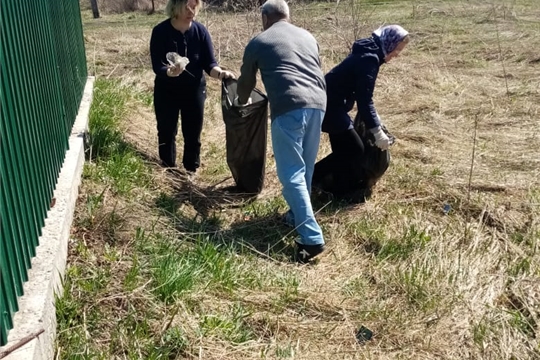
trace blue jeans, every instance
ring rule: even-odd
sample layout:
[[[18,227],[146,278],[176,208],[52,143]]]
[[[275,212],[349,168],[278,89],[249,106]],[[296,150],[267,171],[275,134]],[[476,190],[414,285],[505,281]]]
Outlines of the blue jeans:
[[[297,109],[289,112],[275,118],[271,124],[272,142],[278,177],[283,187],[283,195],[290,208],[294,217],[295,226],[300,236],[299,242],[305,245],[312,245],[325,244],[321,229],[315,219],[310,198],[311,184],[314,166],[319,146],[321,131],[321,126],[325,111],[316,109]]]

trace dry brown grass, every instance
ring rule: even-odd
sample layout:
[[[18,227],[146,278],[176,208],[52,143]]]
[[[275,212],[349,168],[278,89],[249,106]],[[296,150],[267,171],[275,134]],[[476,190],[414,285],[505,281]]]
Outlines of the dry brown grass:
[[[346,207],[318,202],[318,216],[330,248],[316,266],[296,267],[264,248],[281,249],[287,241],[266,240],[274,232],[286,233],[267,218],[274,212],[284,210],[269,144],[266,188],[252,207],[231,208],[214,190],[231,183],[225,162],[224,126],[220,114],[220,84],[210,78],[203,136],[202,172],[191,186],[153,167],[152,186],[142,191],[136,203],[110,196],[107,205],[123,215],[122,232],[113,233],[114,243],[96,236],[96,232],[77,232],[77,237],[91,236],[88,246],[94,257],[84,258],[73,253],[70,262],[98,268],[105,257],[102,242],[130,253],[136,227],[164,232],[181,241],[197,235],[184,221],[197,216],[217,218],[220,226],[206,225],[203,231],[230,244],[243,221],[257,238],[248,248],[264,256],[243,259],[244,252],[237,253],[249,273],[253,265],[261,275],[294,277],[298,282],[295,292],[273,280],[260,287],[240,286],[231,292],[204,288],[173,304],[163,304],[152,296],[151,286],[143,282],[135,293],[123,292],[121,280],[132,264],[118,261],[111,282],[101,300],[102,312],[120,320],[127,315],[150,319],[150,333],[159,338],[163,328],[180,327],[190,343],[176,358],[226,359],[283,358],[314,359],[540,359],[540,272],[537,240],[540,236],[540,167],[538,121],[540,102],[540,9],[534,0],[499,1],[494,5],[476,1],[385,1],[381,2],[296,4],[292,8],[294,22],[309,29],[319,41],[326,72],[344,57],[355,34],[366,36],[381,23],[399,23],[411,31],[413,41],[401,57],[381,69],[374,100],[383,120],[399,140],[392,150],[393,163],[366,204]],[[100,78],[116,79],[146,100],[151,96],[153,77],[149,61],[148,45],[151,28],[164,18],[160,15],[107,16],[94,21],[85,13],[85,37],[90,71]],[[243,47],[260,28],[257,13],[220,14],[205,10],[198,19],[210,29],[220,65],[237,72],[240,67]],[[123,125],[127,142],[151,159],[156,157],[155,121],[151,107],[135,100]],[[251,340],[237,344],[218,333],[202,333],[201,319],[210,314],[227,316],[236,305],[249,310],[241,322],[253,335]],[[117,358],[123,358],[120,352],[108,350],[115,324],[104,322],[88,338],[89,346]],[[178,199],[177,217],[163,217],[154,206],[158,191]],[[355,340],[355,331],[361,324],[374,331],[374,339],[360,346]],[[98,185],[85,184],[83,194],[102,191]],[[327,154],[329,146],[324,135],[320,156]],[[205,201],[202,211],[196,200]]]
[[[137,11],[145,12],[149,12],[152,8],[152,0],[98,0],[97,2],[99,10],[102,15],[117,14],[127,13]],[[91,10],[91,0],[79,0],[80,6],[83,11]],[[154,0],[154,6],[156,11],[164,8],[168,0]]]

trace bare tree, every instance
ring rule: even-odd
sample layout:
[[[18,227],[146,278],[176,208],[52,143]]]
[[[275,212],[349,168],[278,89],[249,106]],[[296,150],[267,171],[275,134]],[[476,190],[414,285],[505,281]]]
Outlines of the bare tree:
[[[95,19],[100,17],[97,1],[98,0],[90,0],[92,10],[93,14],[93,18]]]

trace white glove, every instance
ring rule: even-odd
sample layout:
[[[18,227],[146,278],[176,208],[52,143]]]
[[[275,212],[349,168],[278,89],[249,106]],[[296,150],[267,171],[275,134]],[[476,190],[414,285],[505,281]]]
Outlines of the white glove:
[[[375,138],[375,145],[382,150],[388,150],[388,149],[390,145],[390,140],[389,138],[380,127],[378,127],[370,130],[374,136]]]
[[[252,104],[252,100],[250,96],[245,104],[239,104],[239,100],[238,96],[236,96],[233,102],[233,106],[236,107],[244,107]]]

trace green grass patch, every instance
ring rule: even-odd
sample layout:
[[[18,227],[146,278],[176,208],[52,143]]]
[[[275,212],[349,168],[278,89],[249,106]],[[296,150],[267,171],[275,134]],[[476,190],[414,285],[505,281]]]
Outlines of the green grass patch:
[[[404,260],[410,257],[410,255],[416,251],[422,251],[425,247],[425,245],[431,241],[431,237],[423,230],[418,230],[415,225],[410,225],[404,232],[401,238],[388,239],[380,244],[380,249],[377,254],[377,257],[383,260]]]
[[[162,254],[153,258],[152,265],[152,273],[154,281],[154,291],[159,299],[167,303],[175,302],[184,294],[191,291],[202,290],[213,292],[221,292],[232,293],[234,289],[260,287],[262,276],[255,271],[255,267],[245,258],[241,259],[236,256],[235,249],[230,245],[212,242],[206,237],[195,238],[195,243],[176,245],[179,241],[163,238],[159,248],[155,254]]]
[[[88,334],[97,330],[103,316],[98,307],[89,312],[84,309],[89,304],[81,303],[80,293],[89,293],[95,296],[102,290],[110,278],[102,270],[97,269],[92,273],[86,273],[85,269],[78,266],[71,266],[67,271],[65,276],[64,289],[62,295],[56,298],[57,342],[62,347],[58,350],[70,355],[70,358],[81,359],[96,358],[98,353],[93,347],[92,343],[88,341]]]
[[[128,88],[116,81],[98,79],[95,83],[94,98],[89,117],[89,132],[90,144],[89,155],[92,162],[85,164],[83,177],[109,185],[114,191],[126,195],[136,187],[145,187],[150,182],[149,172],[143,161],[133,148],[123,140],[120,124],[121,119],[126,116],[128,103],[134,97]]]
[[[106,157],[118,151],[120,147],[125,146],[120,128],[120,121],[126,114],[127,109],[126,105],[131,96],[129,90],[116,81],[112,80],[98,79],[94,85],[94,96],[89,115],[89,134],[91,146],[91,153],[93,157]]]
[[[221,312],[218,314],[208,314],[204,315],[199,324],[199,328],[202,336],[209,337],[216,337],[234,344],[241,344],[255,339],[254,333],[252,331],[245,321],[249,314],[243,306],[239,304],[235,304],[226,311]]]

